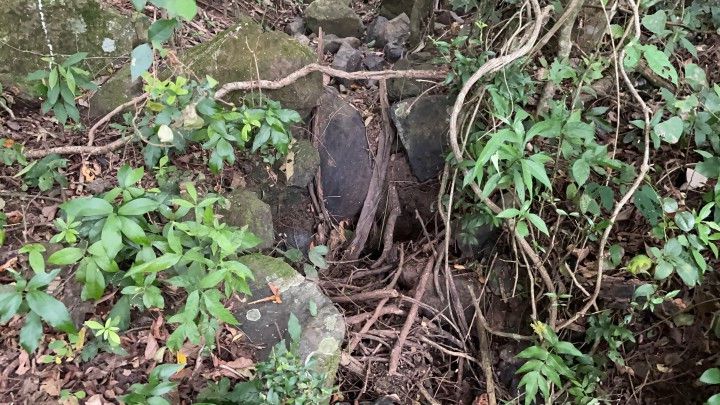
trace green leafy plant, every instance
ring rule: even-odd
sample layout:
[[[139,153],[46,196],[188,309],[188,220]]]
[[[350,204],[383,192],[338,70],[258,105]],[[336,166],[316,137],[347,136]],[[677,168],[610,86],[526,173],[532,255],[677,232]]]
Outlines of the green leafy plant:
[[[699,380],[703,383],[710,385],[716,385],[720,384],[720,369],[716,368],[710,368],[704,371]],[[709,405],[716,405],[720,404],[720,394],[714,394],[705,402]]]
[[[525,405],[533,403],[539,390],[546,402],[550,400],[552,387],[563,387],[563,379],[577,385],[579,380],[574,365],[585,363],[593,364],[591,360],[576,348],[572,343],[560,340],[555,333],[542,322],[537,321],[532,324],[534,329],[541,340],[541,344],[528,347],[516,356],[527,361],[515,373],[523,375],[518,387],[525,389]]]
[[[76,122],[80,122],[80,115],[76,105],[76,98],[82,90],[94,90],[98,87],[91,82],[90,73],[78,66],[87,56],[87,52],[80,52],[70,56],[61,63],[57,63],[52,57],[43,59],[50,64],[49,70],[38,70],[28,75],[27,79],[32,82],[37,82],[38,91],[46,98],[41,107],[43,114],[52,110],[59,123],[64,125],[68,118]]]
[[[100,338],[108,343],[112,346],[120,346],[120,336],[118,335],[119,327],[117,327],[118,322],[114,320],[110,317],[108,317],[104,324],[91,320],[85,321],[84,325],[94,332],[96,337]]]
[[[62,405],[77,405],[81,402],[78,401],[85,399],[87,395],[85,391],[81,390],[73,392],[66,389],[61,390],[59,400]]]
[[[62,187],[67,187],[68,181],[66,176],[59,171],[67,167],[67,159],[62,158],[56,154],[51,154],[37,161],[33,161],[16,174],[15,177],[22,177],[27,186],[33,187],[37,187],[42,191],[47,191],[53,188],[56,184]]]
[[[256,364],[257,375],[250,381],[238,383],[231,389],[229,380],[224,379],[217,384],[209,386],[199,394],[198,399],[201,403],[208,403],[220,405],[242,404],[253,405],[269,404],[276,405],[296,404],[301,405],[319,404],[328,402],[334,389],[326,387],[327,376],[316,371],[315,360],[311,357],[303,363],[297,353],[301,330],[299,321],[292,313],[288,322],[288,330],[292,342],[289,349],[284,340],[278,343],[273,349],[267,361]]]
[[[28,260],[34,275],[28,280],[20,273],[12,269],[7,270],[14,278],[14,283],[0,286],[0,324],[5,324],[16,315],[24,316],[24,324],[20,332],[19,342],[23,349],[30,353],[36,350],[43,335],[43,322],[56,329],[68,333],[78,333],[68,311],[64,304],[53,297],[45,291],[52,280],[57,277],[61,269],[57,268],[46,273],[46,264],[43,254],[45,247],[38,244],[31,244],[23,247],[19,252],[28,255]],[[69,247],[58,251],[48,257],[47,263],[51,265],[62,266],[76,263],[82,257],[82,249]]]
[[[177,388],[177,383],[170,380],[172,376],[184,367],[178,364],[160,364],[153,369],[148,376],[148,383],[136,383],[130,386],[129,393],[120,398],[124,404],[129,405],[155,404],[158,405],[171,405],[165,396]]]

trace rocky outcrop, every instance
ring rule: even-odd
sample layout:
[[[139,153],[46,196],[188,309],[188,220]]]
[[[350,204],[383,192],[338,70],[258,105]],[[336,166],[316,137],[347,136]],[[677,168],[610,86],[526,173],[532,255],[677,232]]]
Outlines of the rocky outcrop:
[[[394,104],[391,108],[391,116],[399,137],[405,149],[414,175],[422,182],[435,177],[442,169],[447,151],[446,145],[447,134],[449,123],[449,114],[450,102],[446,96],[434,95],[408,99]]]
[[[317,143],[319,147],[321,162],[321,176],[325,205],[331,215],[338,219],[351,218],[359,214],[366,196],[372,171],[364,122],[359,112],[353,107],[342,99],[334,88],[328,87],[320,101],[317,113],[318,126],[321,130]]]
[[[48,69],[48,63],[42,60],[43,55],[49,55],[51,46],[55,55],[69,55],[79,52],[87,52],[89,57],[127,57],[131,52],[136,36],[135,24],[132,19],[121,15],[104,4],[94,0],[43,1],[43,15],[47,32],[46,38],[37,1],[19,0],[4,0],[0,9],[0,82],[7,88],[17,86],[21,93],[27,93],[30,87],[25,80],[27,74],[39,69]],[[97,75],[103,66],[107,66],[109,59],[96,60],[88,59],[83,67],[90,70],[92,76]],[[58,56],[57,61],[62,62],[62,56]]]
[[[210,41],[194,47],[180,56],[180,61],[198,77],[208,75],[219,81],[220,85],[224,83],[257,79],[258,70],[262,79],[277,80],[313,62],[316,58],[311,50],[282,32],[264,31],[261,26],[248,19],[242,19],[239,23],[219,34]],[[319,72],[300,79],[292,84],[281,89],[262,92],[267,96],[280,102],[284,107],[297,110],[302,114],[309,113],[322,93],[322,80]],[[91,116],[103,115],[124,102],[132,95],[134,90],[129,73],[129,67],[117,72],[98,92],[90,101]]]
[[[307,8],[305,12],[306,23],[309,30],[317,34],[320,27],[327,34],[333,34],[339,37],[361,37],[364,31],[364,27],[360,18],[349,5],[349,0],[314,0]]]
[[[243,306],[235,311],[237,319],[241,320],[241,329],[251,343],[260,348],[257,353],[261,359],[267,357],[275,344],[283,339],[290,340],[287,327],[290,314],[294,314],[298,319],[302,330],[299,345],[299,354],[304,362],[311,356],[318,361],[314,364],[320,372],[327,373],[327,386],[332,386],[340,361],[340,349],[344,338],[345,330],[344,318],[316,284],[306,279],[282,260],[258,254],[241,257],[241,262],[250,268],[255,278],[249,283],[253,301],[272,294],[268,287],[269,283],[277,288],[283,302],[278,303],[268,301],[252,305]]]

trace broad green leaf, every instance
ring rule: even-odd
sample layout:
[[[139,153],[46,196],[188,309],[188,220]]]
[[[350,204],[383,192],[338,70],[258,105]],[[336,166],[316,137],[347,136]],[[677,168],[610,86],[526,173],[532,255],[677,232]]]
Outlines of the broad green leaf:
[[[57,276],[61,270],[59,269],[55,269],[48,273],[38,273],[33,276],[26,286],[26,290],[37,290],[42,288],[50,284]]]
[[[546,360],[549,355],[548,351],[542,347],[536,346],[530,346],[515,356],[523,359],[537,359],[542,361]]]
[[[540,216],[537,215],[532,213],[528,213],[526,217],[537,229],[546,235],[549,236],[549,231],[546,224],[545,223]]]
[[[142,178],[144,173],[144,168],[142,167],[137,168],[133,169],[127,164],[121,167],[118,171],[118,183],[120,187],[127,188],[132,186],[139,182]]]
[[[77,331],[64,304],[46,293],[35,290],[27,292],[26,299],[27,303],[31,310],[41,317],[43,320],[56,329],[69,333],[76,333]]]
[[[675,270],[676,272],[688,287],[693,287],[697,285],[699,281],[699,275],[697,269],[689,263],[683,261],[675,266]]]
[[[178,25],[177,20],[173,19],[161,19],[154,22],[150,27],[148,31],[148,37],[152,44],[157,48],[167,41],[173,34],[175,29]]]
[[[131,80],[135,80],[143,74],[148,71],[152,64],[153,60],[153,51],[149,44],[146,43],[136,46],[131,53]]]
[[[633,203],[653,227],[658,224],[661,212],[660,202],[657,194],[653,188],[648,185],[644,185],[637,191],[633,197]]]
[[[171,376],[184,368],[184,366],[180,364],[162,364],[155,367],[149,374],[149,378],[159,382],[160,381],[169,380]]]
[[[37,348],[43,335],[43,329],[40,317],[35,312],[29,312],[24,320],[24,323],[19,335],[19,343],[24,350],[29,353],[33,353]]]
[[[655,280],[664,280],[669,277],[672,273],[674,268],[672,264],[664,260],[659,260],[655,268],[654,275]]]
[[[105,290],[106,282],[103,273],[95,263],[96,262],[92,262],[87,265],[85,269],[84,286],[81,293],[81,298],[87,300],[91,299],[95,300],[101,298]]]
[[[123,247],[121,231],[122,225],[121,221],[116,214],[110,214],[107,218],[101,232],[101,240],[108,258],[114,259],[119,252]]]
[[[181,256],[177,254],[172,253],[168,253],[146,263],[134,266],[126,272],[125,277],[130,277],[140,273],[155,273],[164,270],[173,266],[180,260]]]
[[[497,214],[497,218],[503,218],[503,219],[516,217],[520,215],[520,211],[518,209],[514,208],[508,208]]]
[[[525,405],[528,405],[534,402],[538,391],[539,378],[541,378],[539,372],[533,371],[524,375],[520,381],[518,386],[519,388],[524,387],[525,389]]]
[[[642,25],[651,32],[657,36],[661,37],[670,31],[666,30],[667,17],[667,13],[663,10],[659,10],[653,14],[649,14],[645,15],[642,19]]]
[[[714,394],[716,395],[712,395],[707,401],[707,404],[710,405],[720,405],[720,394]]]
[[[710,368],[705,371],[700,377],[699,381],[703,383],[713,385],[720,384],[720,368]]]
[[[586,183],[590,175],[590,165],[586,160],[581,158],[577,160],[573,163],[571,172],[573,177],[580,187],[581,186]]]
[[[677,72],[665,53],[661,51],[654,45],[643,45],[643,55],[652,71],[661,77],[671,81],[673,84],[678,85],[678,76]]]
[[[166,7],[170,16],[178,16],[182,18],[187,21],[192,20],[195,16],[197,12],[197,6],[195,0],[175,0],[167,3]]]
[[[302,328],[298,319],[292,312],[290,314],[288,321],[288,332],[293,342],[299,342],[301,337],[302,332]]]
[[[149,243],[149,241],[142,227],[130,218],[121,216],[120,219],[122,227],[121,226],[121,231],[123,235],[133,242],[141,245],[145,245]]]
[[[564,341],[560,341],[553,347],[558,353],[578,357],[584,357],[583,353],[578,350],[572,343]]]
[[[84,250],[79,248],[71,247],[67,247],[56,252],[51,255],[48,259],[48,263],[55,265],[61,265],[59,266],[74,264],[84,257]]]
[[[677,213],[674,218],[675,222],[680,229],[685,232],[689,232],[693,230],[695,226],[695,218],[693,214],[687,211],[683,211]]]
[[[321,269],[325,269],[328,267],[326,261],[324,257],[328,252],[328,248],[323,245],[319,245],[312,248],[308,253],[309,260],[317,267]]]
[[[147,2],[147,0],[130,0],[137,11],[142,11],[144,8]]]
[[[122,206],[118,210],[118,214],[124,216],[136,216],[143,215],[147,213],[155,210],[159,205],[157,201],[147,198],[138,198],[133,200],[132,200]]]
[[[707,88],[708,84],[706,74],[704,70],[699,66],[693,63],[689,63],[684,66],[685,74],[685,78],[689,85],[696,91],[700,91]]]
[[[640,273],[647,273],[650,268],[652,267],[653,263],[652,259],[645,255],[640,254],[632,258],[628,264],[627,267],[628,272],[633,275],[636,275]]]
[[[638,286],[635,290],[633,294],[633,299],[640,297],[644,297],[646,298],[650,296],[656,292],[657,288],[654,284],[645,284]]]
[[[684,127],[683,121],[680,117],[674,116],[667,120],[656,125],[653,130],[658,137],[668,143],[673,144],[677,143],[681,137],[683,133]]]
[[[203,289],[213,288],[217,286],[224,278],[227,273],[227,270],[224,269],[212,271],[207,275],[200,280],[198,284],[198,288]]]
[[[88,197],[84,198],[76,198],[66,202],[59,207],[70,217],[78,219],[85,217],[98,216],[106,216],[113,212],[113,208],[111,204],[103,199],[92,197]]]
[[[550,180],[547,175],[544,165],[532,159],[538,156],[537,154],[529,159],[526,159],[522,161],[529,169],[531,175],[549,189],[553,189]]]
[[[205,306],[210,314],[217,319],[221,321],[231,325],[235,325],[239,324],[238,320],[235,317],[219,300],[219,295],[210,294],[214,291],[211,290],[203,294],[203,298]],[[214,292],[218,292],[215,289]]]
[[[13,288],[7,288],[9,290],[0,292],[0,325],[7,323],[13,316],[17,314],[19,308],[22,303],[22,294]]]

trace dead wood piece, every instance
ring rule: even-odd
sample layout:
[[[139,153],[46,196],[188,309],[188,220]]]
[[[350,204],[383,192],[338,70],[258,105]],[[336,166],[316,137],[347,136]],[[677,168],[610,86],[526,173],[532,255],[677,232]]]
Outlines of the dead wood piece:
[[[395,186],[391,185],[388,193],[390,210],[386,224],[383,239],[383,250],[379,258],[371,266],[373,269],[378,267],[385,262],[393,246],[393,240],[395,225],[398,218],[401,212],[397,191]]]
[[[335,303],[349,303],[371,301],[386,298],[396,298],[400,296],[399,292],[394,289],[381,289],[383,290],[370,291],[362,293],[355,294],[350,296],[342,296],[332,297],[331,300]]]
[[[312,63],[298,70],[279,80],[253,80],[228,83],[223,85],[215,94],[216,99],[222,98],[231,91],[261,89],[274,90],[282,88],[291,84],[303,77],[315,72],[320,72],[327,75],[335,77],[353,80],[376,80],[398,78],[425,79],[430,79],[441,80],[445,78],[447,72],[443,69],[433,70],[391,70],[347,72],[316,63]]]
[[[416,302],[421,300],[425,292],[435,262],[434,257],[430,257],[423,271],[414,296],[415,301],[411,307],[405,322],[398,338],[391,352],[388,373],[389,375],[397,374],[397,369],[399,364],[403,346],[407,338],[418,313],[419,308],[419,304]]]
[[[369,319],[373,318],[375,313],[368,312],[364,312],[359,314],[348,317],[344,322],[348,325],[352,325],[367,321]],[[380,307],[379,316],[390,315],[406,315],[406,311],[396,306],[392,305],[393,306],[388,306]]]

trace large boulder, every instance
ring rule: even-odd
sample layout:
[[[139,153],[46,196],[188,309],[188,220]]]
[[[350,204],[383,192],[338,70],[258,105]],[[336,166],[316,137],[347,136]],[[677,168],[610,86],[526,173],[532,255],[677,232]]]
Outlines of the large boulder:
[[[290,341],[287,327],[290,314],[294,314],[298,319],[301,326],[301,336],[299,344],[299,353],[304,362],[311,356],[315,360],[318,371],[327,373],[327,385],[331,386],[338,368],[340,359],[340,351],[345,332],[344,318],[316,284],[306,279],[282,260],[258,254],[241,257],[240,261],[251,269],[255,279],[249,283],[252,294],[251,302],[272,295],[269,284],[277,288],[282,302],[267,301],[250,305],[246,304],[236,310],[236,317],[242,322],[240,327],[250,342],[259,348],[259,357],[264,358],[268,356],[274,345],[283,339]]]
[[[364,122],[359,112],[352,106],[342,99],[334,88],[328,87],[320,100],[316,117],[321,130],[318,141],[321,161],[321,175],[322,187],[325,205],[331,215],[339,219],[345,219],[354,217],[360,213],[368,190],[372,170]]]
[[[404,78],[388,79],[388,96],[391,101],[396,101],[407,98],[418,96],[431,88],[433,84],[427,81]],[[434,70],[439,67],[429,62],[430,57],[425,55],[413,54],[407,58],[399,60],[392,68],[396,70]]]
[[[179,56],[181,62],[198,77],[211,76],[222,84],[232,82],[258,79],[258,71],[261,79],[272,80],[280,79],[314,61],[316,57],[310,49],[284,33],[275,31],[264,31],[262,27],[248,19],[243,18],[239,23],[217,35],[210,41],[196,46]],[[286,108],[294,109],[303,114],[309,113],[322,93],[322,78],[320,73],[313,73],[281,89],[262,92],[267,96],[280,102]],[[129,99],[135,90],[130,79],[129,68],[126,67],[115,74],[98,92],[91,100],[90,107],[92,116],[101,116]]]
[[[238,189],[226,196],[227,204],[218,212],[223,216],[224,222],[229,225],[241,228],[247,226],[247,229],[260,239],[261,241],[257,248],[264,249],[273,247],[275,237],[271,207],[267,204],[258,198],[257,193],[244,189]]]
[[[435,1],[431,0],[383,0],[379,11],[381,16],[391,19],[396,17],[404,13],[410,18],[410,27],[411,31],[409,41],[410,48],[417,46],[423,38],[427,27],[432,27],[432,20],[434,9],[434,5]]]
[[[432,95],[404,100],[395,104],[391,108],[391,116],[399,137],[406,151],[413,174],[422,182],[435,177],[442,169],[447,151],[447,133],[449,125],[449,110],[451,106],[450,100],[446,96],[440,95]]]
[[[374,41],[374,48],[383,48],[387,44],[392,43],[400,45],[404,44],[410,35],[410,19],[404,12],[398,16],[388,21],[385,17],[379,16],[368,29],[368,41]]]
[[[317,34],[320,27],[327,34],[333,34],[339,37],[358,37],[362,36],[364,29],[362,21],[349,5],[349,0],[314,0],[307,8],[305,12],[305,16],[308,29]]]
[[[26,75],[36,70],[48,68],[48,63],[41,58],[50,54],[50,46],[59,63],[64,57],[80,51],[87,52],[89,57],[115,58],[129,56],[136,38],[136,29],[132,19],[121,15],[106,5],[94,0],[42,1],[43,11],[41,18],[37,1],[23,0],[3,0],[0,9],[0,82],[6,87],[16,86],[21,93],[26,93],[30,88],[25,80]],[[108,59],[88,59],[84,65],[94,76],[99,73],[102,67],[107,65]],[[43,20],[47,33],[47,37],[43,28]]]

